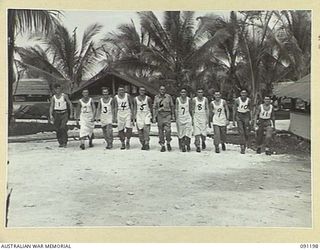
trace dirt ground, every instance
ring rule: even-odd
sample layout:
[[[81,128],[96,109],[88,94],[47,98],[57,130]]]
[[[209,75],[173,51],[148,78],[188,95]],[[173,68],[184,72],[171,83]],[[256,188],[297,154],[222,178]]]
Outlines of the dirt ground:
[[[78,141],[71,141],[66,149],[58,148],[56,142],[51,141],[47,142],[43,141],[20,143],[9,143],[8,190],[12,189],[8,218],[8,227],[67,227],[98,226],[233,226],[264,227],[312,227],[311,198],[311,181],[310,156],[306,155],[278,154],[270,156],[256,154],[251,149],[244,155],[239,154],[239,145],[227,144],[227,151],[217,154],[213,153],[212,138],[207,141],[208,148],[200,153],[196,153],[194,147],[190,153],[181,153],[177,148],[177,138],[173,138],[173,152],[160,153],[156,137],[152,136],[150,151],[141,151],[138,138],[133,138],[131,150],[120,150],[120,142],[116,139],[113,150],[106,150],[102,139],[95,140],[95,147],[80,151]]]

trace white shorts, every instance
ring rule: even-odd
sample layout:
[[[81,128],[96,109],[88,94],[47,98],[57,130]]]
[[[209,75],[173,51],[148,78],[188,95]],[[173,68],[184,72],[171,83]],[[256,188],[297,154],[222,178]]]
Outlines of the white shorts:
[[[100,119],[101,123],[102,128],[103,127],[109,124],[112,124],[112,115],[101,115]]]
[[[80,129],[80,138],[84,137],[89,136],[91,137],[93,133],[94,126],[94,122],[91,122],[91,118],[81,117],[80,118],[80,123],[79,121]]]
[[[137,113],[136,121],[137,127],[139,130],[143,129],[145,125],[150,125],[151,123],[151,113],[149,112],[137,112]]]
[[[207,130],[206,117],[199,117],[195,115],[194,118],[194,135],[200,135],[207,136]]]
[[[117,118],[118,131],[124,130],[126,128],[132,128],[131,116],[131,112],[130,110],[127,110],[123,111],[118,111]]]
[[[192,136],[192,124],[191,122],[182,124],[182,123],[177,122],[177,133],[179,138],[183,138],[185,136],[191,138]]]

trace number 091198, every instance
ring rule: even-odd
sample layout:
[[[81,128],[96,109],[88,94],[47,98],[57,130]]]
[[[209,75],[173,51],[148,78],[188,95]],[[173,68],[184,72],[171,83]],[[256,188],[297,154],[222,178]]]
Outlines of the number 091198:
[[[305,249],[318,249],[318,244],[314,243],[307,243],[305,244],[300,244],[300,248]]]

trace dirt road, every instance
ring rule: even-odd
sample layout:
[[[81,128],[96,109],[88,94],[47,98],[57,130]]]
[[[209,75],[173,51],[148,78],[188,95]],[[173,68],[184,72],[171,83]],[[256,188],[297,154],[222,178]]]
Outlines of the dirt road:
[[[178,152],[177,139],[173,140],[173,152],[159,153],[156,137],[151,137],[151,151],[141,151],[137,138],[132,138],[132,149],[121,151],[119,141],[115,141],[115,148],[110,151],[104,149],[104,142],[100,139],[95,141],[95,147],[82,151],[78,147],[80,142],[72,141],[66,149],[58,148],[56,142],[45,142],[9,143],[8,188],[12,190],[8,227],[113,226],[237,226],[290,227],[311,227],[311,183],[310,158],[291,155],[257,155],[250,150],[244,155],[239,154],[239,146],[228,144],[226,153],[216,154],[212,151],[212,140],[208,139],[208,149],[199,154],[194,151],[187,153]]]

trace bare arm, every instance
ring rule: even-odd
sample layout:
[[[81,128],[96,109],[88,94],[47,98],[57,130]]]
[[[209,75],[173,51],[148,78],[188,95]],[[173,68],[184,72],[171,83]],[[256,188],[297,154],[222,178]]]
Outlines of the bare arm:
[[[77,104],[76,111],[76,120],[78,124],[78,122],[80,117],[80,113],[81,107],[80,100]]]
[[[135,97],[133,100],[133,119],[135,120],[136,119],[137,111],[137,102]]]
[[[95,119],[96,113],[96,107],[93,99],[92,98],[91,105],[93,113],[92,121],[96,120]]]
[[[52,96],[50,103],[49,113],[50,121],[52,122],[53,121],[53,117],[54,103],[54,97]]]
[[[273,125],[274,131],[276,129],[275,122],[275,114],[274,109],[273,107],[271,115],[271,120]]]
[[[115,96],[113,100],[114,100],[114,121],[116,124],[117,120],[118,106],[117,98]]]
[[[250,110],[249,115],[250,113],[250,117],[249,118],[251,122],[254,118],[253,109],[253,103],[250,98],[248,104]]]
[[[205,110],[206,112],[207,124],[211,123],[210,122],[210,109],[209,105],[208,100],[209,99],[205,98]]]
[[[175,113],[176,121],[178,121],[179,117],[179,103],[176,99],[175,109]]]
[[[155,122],[158,115],[158,103],[157,99],[158,99],[156,95],[154,100],[153,107],[153,122]]]
[[[64,97],[66,101],[69,106],[70,110],[70,118],[73,118],[74,114],[72,102],[70,100],[68,95],[66,94],[64,94]]]
[[[236,100],[234,101],[233,110],[233,123],[235,126],[236,115],[236,111],[238,107],[238,100]]]
[[[189,102],[189,112],[191,116],[192,117],[193,117],[193,113],[192,108],[193,104],[192,106],[192,101],[190,97]]]
[[[101,110],[102,106],[101,105],[101,100],[100,102],[99,100],[98,105],[96,112],[96,115],[95,119],[98,120],[100,119]]]
[[[192,119],[194,117],[195,109],[195,101],[193,98],[191,101],[191,113]]]
[[[171,114],[173,121],[175,118],[175,114],[174,116],[175,111],[175,107],[174,104],[173,99],[170,95],[170,102]]]
[[[226,113],[227,123],[229,123],[229,116],[230,114],[228,105],[226,100],[224,100],[224,106]]]
[[[255,114],[254,115],[253,123],[254,127],[257,125],[258,116],[261,110],[260,104],[256,110]]]
[[[132,119],[134,119],[135,115],[134,117],[134,104],[131,96],[128,94],[128,99],[129,105],[131,112]]]
[[[153,110],[152,101],[150,97],[146,97],[148,98],[148,105],[152,116],[153,118]]]

